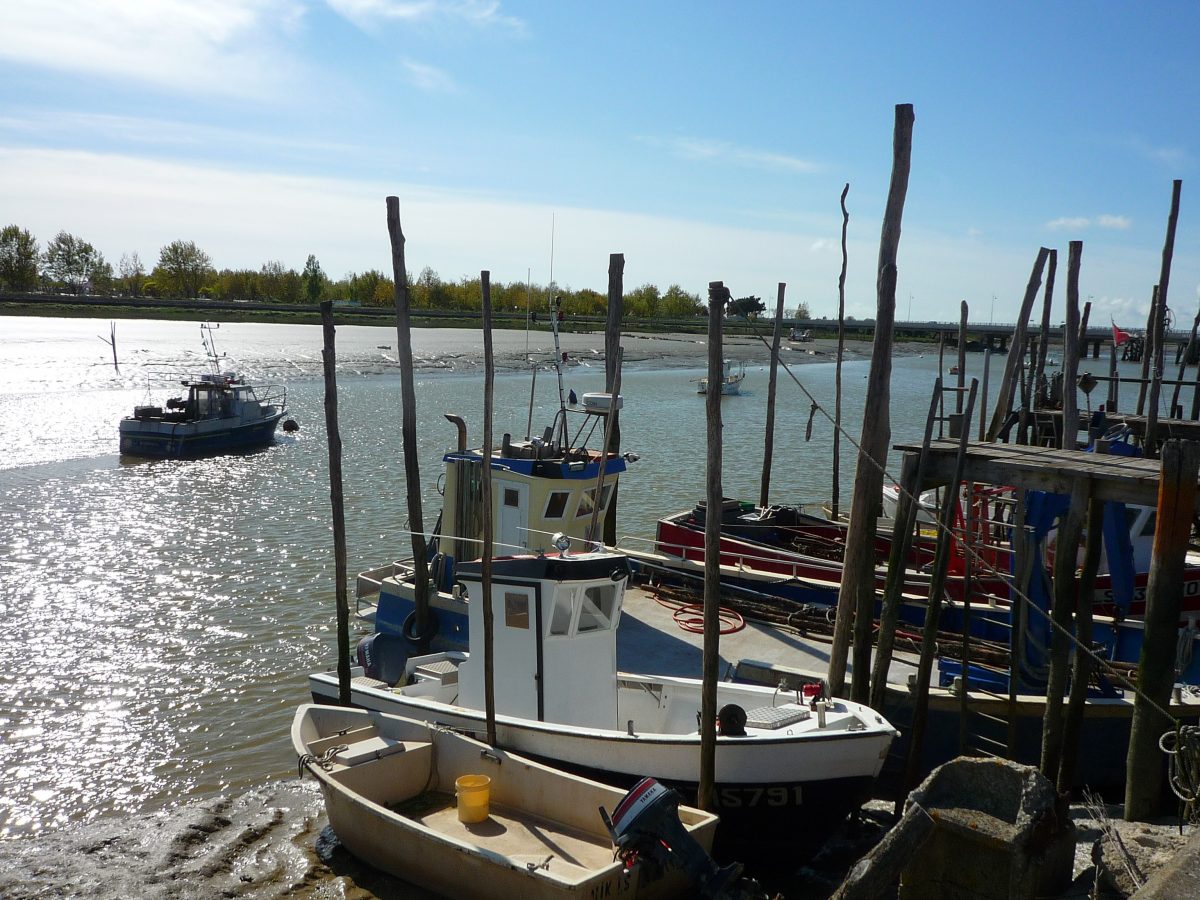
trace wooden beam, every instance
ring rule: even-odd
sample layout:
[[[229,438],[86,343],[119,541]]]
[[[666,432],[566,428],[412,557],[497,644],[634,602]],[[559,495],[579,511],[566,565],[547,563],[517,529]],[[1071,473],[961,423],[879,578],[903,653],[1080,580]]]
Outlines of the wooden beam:
[[[775,313],[767,399],[763,461],[759,500],[759,506],[763,508],[768,507],[769,501],[774,438],[775,414],[775,405],[785,291],[786,285],[780,281],[777,290],[777,304]]]
[[[351,669],[349,651],[350,638],[347,581],[348,576],[343,487],[342,450],[337,407],[335,333],[331,300],[320,304],[323,333],[322,358],[325,390],[324,401],[328,448],[331,508],[334,539],[336,623],[338,652],[339,703],[344,706],[351,706]]]

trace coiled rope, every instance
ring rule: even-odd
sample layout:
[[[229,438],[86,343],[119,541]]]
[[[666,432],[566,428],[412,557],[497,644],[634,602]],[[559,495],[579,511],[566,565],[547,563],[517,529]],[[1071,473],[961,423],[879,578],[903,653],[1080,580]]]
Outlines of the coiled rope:
[[[331,771],[336,754],[349,750],[349,746],[344,744],[330,747],[322,754],[318,756],[310,753],[301,755],[298,760],[298,778],[303,778],[303,774],[306,767],[315,764],[325,771]]]
[[[1160,749],[1168,756],[1169,770],[1169,783],[1173,791],[1183,804],[1183,817],[1193,825],[1198,821],[1196,804],[1200,796],[1200,725],[1184,725],[1163,734],[1159,741]]]

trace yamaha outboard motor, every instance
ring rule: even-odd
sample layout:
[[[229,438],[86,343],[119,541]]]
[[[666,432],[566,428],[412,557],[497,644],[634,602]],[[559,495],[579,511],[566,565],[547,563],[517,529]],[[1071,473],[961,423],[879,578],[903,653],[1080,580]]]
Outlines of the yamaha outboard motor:
[[[648,777],[638,782],[618,804],[611,818],[602,806],[600,811],[627,871],[639,866],[646,870],[649,877],[675,867],[683,869],[700,890],[697,896],[711,900],[766,900],[767,896],[753,879],[742,877],[742,866],[738,862],[721,868],[688,833],[679,819],[678,810],[680,798],[677,792]]]

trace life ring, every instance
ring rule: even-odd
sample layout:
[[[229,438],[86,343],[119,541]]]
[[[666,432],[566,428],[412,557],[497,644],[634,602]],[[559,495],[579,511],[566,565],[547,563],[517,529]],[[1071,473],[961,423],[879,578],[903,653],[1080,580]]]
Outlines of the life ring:
[[[415,608],[406,618],[402,625],[402,633],[405,639],[413,644],[426,644],[438,633],[438,618],[436,612],[432,609],[428,610],[426,635],[421,635],[416,632],[417,620]]]

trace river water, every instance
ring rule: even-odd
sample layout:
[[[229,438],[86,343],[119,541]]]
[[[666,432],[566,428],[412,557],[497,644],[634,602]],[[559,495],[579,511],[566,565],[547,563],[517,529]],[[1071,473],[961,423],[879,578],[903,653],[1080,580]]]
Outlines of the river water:
[[[260,452],[188,461],[140,461],[118,456],[117,422],[136,405],[177,393],[179,377],[205,368],[199,329],[195,323],[123,321],[116,324],[120,371],[113,370],[108,322],[83,319],[2,318],[0,333],[0,693],[0,841],[162,811],[183,802],[248,790],[295,776],[287,730],[296,704],[307,700],[306,674],[336,662],[332,543],[318,326],[229,324],[215,332],[217,347],[249,381],[287,384],[290,411],[302,428]],[[705,402],[694,390],[705,365],[703,340],[627,335],[622,448],[641,455],[621,483],[618,534],[651,537],[656,517],[689,506],[705,494]],[[338,328],[338,392],[350,573],[405,555],[408,545],[400,428],[400,386],[391,327]],[[436,519],[441,455],[456,437],[443,412],[464,415],[476,445],[482,418],[481,336],[472,330],[415,330],[418,428],[426,528]],[[818,413],[806,443],[810,401],[781,371],[773,468],[773,501],[816,503],[830,497],[832,426]],[[766,351],[745,339],[727,346],[727,355],[748,360],[743,394],[722,402],[725,494],[758,497],[767,384]],[[523,362],[527,341],[534,358],[550,359],[549,335],[497,332],[496,433],[525,434],[532,386]],[[892,441],[919,440],[938,363],[936,349],[895,359],[892,392]],[[563,381],[578,394],[603,388],[602,335],[569,334],[562,340],[571,360]],[[844,366],[845,422],[857,440],[870,347],[864,343]],[[833,363],[806,351],[792,354],[795,374],[824,407],[833,410]],[[536,383],[534,430],[547,425],[558,402],[555,377],[543,371]],[[842,497],[847,504],[853,473],[852,448],[843,440]]]

